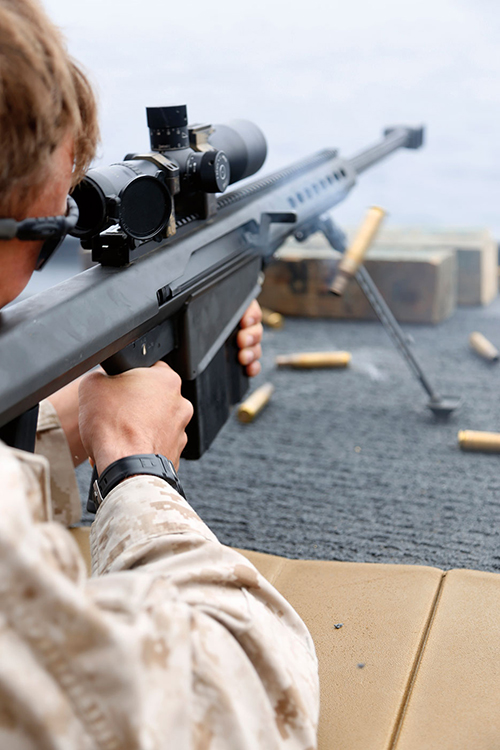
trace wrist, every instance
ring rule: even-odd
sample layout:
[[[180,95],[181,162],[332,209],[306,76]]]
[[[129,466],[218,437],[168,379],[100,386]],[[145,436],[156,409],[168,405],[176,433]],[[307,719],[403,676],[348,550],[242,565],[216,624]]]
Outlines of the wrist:
[[[94,452],[94,462],[99,476],[112,464],[121,459],[140,454],[150,454],[155,453],[154,447],[143,443],[134,443],[130,442],[124,443],[113,443],[110,441]]]
[[[151,475],[163,479],[175,489],[180,495],[185,496],[173,465],[166,457],[160,454],[141,454],[128,456],[117,460],[108,466],[99,476],[94,468],[87,506],[89,512],[95,513],[109,493],[125,479],[141,475]]]

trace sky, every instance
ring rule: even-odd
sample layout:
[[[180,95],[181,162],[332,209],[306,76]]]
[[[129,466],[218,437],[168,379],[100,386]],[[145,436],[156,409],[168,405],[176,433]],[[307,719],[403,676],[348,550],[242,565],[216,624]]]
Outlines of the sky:
[[[70,51],[87,69],[99,95],[102,133],[99,162],[103,164],[122,159],[125,153],[149,147],[145,106],[187,103],[190,122],[223,122],[234,117],[250,119],[262,128],[268,141],[268,159],[261,173],[276,169],[325,147],[337,147],[346,157],[377,140],[385,126],[395,124],[426,124],[426,144],[423,150],[399,152],[363,176],[346,201],[334,211],[339,223],[353,225],[360,221],[367,206],[378,203],[388,211],[391,224],[489,228],[500,241],[500,53],[497,45],[500,31],[500,4],[492,0],[420,0],[419,4],[392,0],[308,1],[257,0],[174,3],[163,0],[46,0],[45,5],[53,20],[64,30]]]

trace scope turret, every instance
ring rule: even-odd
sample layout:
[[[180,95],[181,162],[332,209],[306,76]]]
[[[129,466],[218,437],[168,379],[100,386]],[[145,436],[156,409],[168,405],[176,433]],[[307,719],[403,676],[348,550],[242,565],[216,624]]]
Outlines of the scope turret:
[[[175,150],[189,147],[189,136],[188,129],[187,108],[185,105],[175,106],[146,108],[147,116],[147,122],[150,133],[150,141],[152,150],[157,151]]]

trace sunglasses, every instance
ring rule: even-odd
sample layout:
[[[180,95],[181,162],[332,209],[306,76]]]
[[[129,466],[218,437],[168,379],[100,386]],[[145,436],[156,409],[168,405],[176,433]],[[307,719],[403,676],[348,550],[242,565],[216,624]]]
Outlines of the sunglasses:
[[[36,270],[40,270],[51,256],[60,246],[65,238],[76,226],[79,216],[79,211],[76,203],[72,197],[67,196],[67,213],[63,216],[28,218],[18,222],[13,219],[0,219],[0,240],[10,240],[15,238],[25,241],[44,241],[36,265]]]

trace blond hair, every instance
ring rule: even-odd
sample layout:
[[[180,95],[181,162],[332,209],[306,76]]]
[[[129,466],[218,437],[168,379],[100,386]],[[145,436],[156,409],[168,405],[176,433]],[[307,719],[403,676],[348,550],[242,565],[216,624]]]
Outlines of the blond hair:
[[[62,35],[50,20],[37,0],[0,0],[0,214],[5,215],[22,212],[36,191],[44,182],[50,157],[69,132],[74,140],[74,161],[73,186],[82,178],[94,156],[99,136],[95,98],[90,83],[83,72],[68,54]]]

